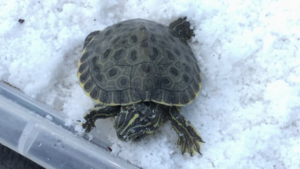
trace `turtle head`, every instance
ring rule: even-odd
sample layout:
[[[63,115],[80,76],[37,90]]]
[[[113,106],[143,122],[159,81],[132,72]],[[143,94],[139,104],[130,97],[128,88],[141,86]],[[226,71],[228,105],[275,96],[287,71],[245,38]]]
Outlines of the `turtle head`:
[[[119,115],[115,118],[114,123],[114,127],[116,130],[118,138],[123,141],[138,141],[144,138],[153,134],[159,127],[164,120],[163,115],[163,113],[160,107],[162,107],[161,106],[155,103],[145,102],[141,102],[143,103],[139,103],[127,106],[123,106]]]

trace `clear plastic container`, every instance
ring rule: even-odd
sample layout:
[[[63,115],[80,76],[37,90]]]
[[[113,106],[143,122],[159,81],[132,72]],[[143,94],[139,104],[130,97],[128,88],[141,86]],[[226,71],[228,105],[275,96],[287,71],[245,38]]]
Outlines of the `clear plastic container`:
[[[74,127],[68,127],[64,125],[64,117],[62,113],[59,113],[27,96],[19,91],[6,84],[0,82],[0,143],[8,147],[46,168],[77,169],[90,169],[103,168],[122,169],[128,168],[137,169],[137,167],[123,160],[111,155],[107,149],[108,144],[99,138],[95,137],[91,142],[75,134]]]

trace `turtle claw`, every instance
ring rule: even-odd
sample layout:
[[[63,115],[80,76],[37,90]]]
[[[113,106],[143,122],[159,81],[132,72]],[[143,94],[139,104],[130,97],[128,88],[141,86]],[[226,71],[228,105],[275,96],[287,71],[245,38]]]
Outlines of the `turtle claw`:
[[[95,120],[91,119],[89,121],[88,119],[85,123],[81,123],[82,127],[85,129],[85,133],[89,133],[92,129],[93,128],[95,127]]]
[[[204,143],[201,137],[191,124],[187,127],[187,128],[189,132],[185,134],[180,134],[179,137],[177,144],[178,144],[181,150],[182,154],[187,153],[188,153],[192,156],[197,153],[198,153],[201,155],[202,155],[200,151],[201,149],[202,143]]]

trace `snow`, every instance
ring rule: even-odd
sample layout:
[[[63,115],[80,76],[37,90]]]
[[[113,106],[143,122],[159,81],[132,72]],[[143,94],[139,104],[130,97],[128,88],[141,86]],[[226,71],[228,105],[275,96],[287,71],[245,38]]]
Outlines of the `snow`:
[[[48,115],[46,115],[46,118],[51,121],[53,120],[52,116]]]
[[[87,110],[95,104],[84,93],[80,87],[76,76],[77,68],[77,62],[80,57],[85,37],[92,31],[101,29],[118,22],[135,18],[142,18],[152,20],[166,25],[179,17],[186,16],[194,27],[196,36],[189,42],[200,65],[203,80],[202,89],[196,101],[182,109],[183,114],[195,127],[201,135],[205,142],[202,147],[202,156],[198,155],[191,157],[187,154],[181,155],[180,150],[176,145],[178,137],[169,122],[162,126],[153,136],[136,143],[130,143],[119,141],[113,128],[112,119],[105,119],[97,121],[98,130],[106,132],[112,144],[112,153],[117,156],[145,169],[186,168],[216,168],[220,169],[233,168],[241,169],[256,168],[294,169],[300,168],[300,35],[300,1],[294,0],[233,0],[229,1],[221,0],[215,0],[160,1],[156,0],[140,1],[136,0],[118,1],[108,0],[104,1],[64,0],[41,1],[35,0],[5,0],[0,2],[0,19],[1,23],[0,36],[0,80],[8,83],[18,88],[26,94],[69,116],[66,120],[67,125],[76,124]],[[19,23],[18,19],[25,19],[24,23]]]

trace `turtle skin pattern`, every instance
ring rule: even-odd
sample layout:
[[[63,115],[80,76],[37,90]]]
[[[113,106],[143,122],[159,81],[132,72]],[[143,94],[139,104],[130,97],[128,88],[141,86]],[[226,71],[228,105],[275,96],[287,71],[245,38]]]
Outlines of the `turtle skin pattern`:
[[[145,102],[150,101],[169,106],[184,106],[190,103],[196,98],[201,87],[201,76],[199,66],[193,52],[184,39],[174,36],[168,27],[156,22],[140,19],[134,19],[118,23],[107,28],[102,31],[96,31],[89,34],[85,40],[83,52],[78,64],[78,76],[80,85],[88,96],[98,103],[111,106],[122,105],[129,105],[140,102]]]

